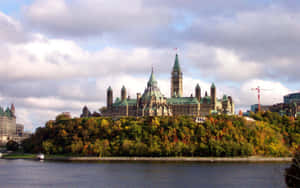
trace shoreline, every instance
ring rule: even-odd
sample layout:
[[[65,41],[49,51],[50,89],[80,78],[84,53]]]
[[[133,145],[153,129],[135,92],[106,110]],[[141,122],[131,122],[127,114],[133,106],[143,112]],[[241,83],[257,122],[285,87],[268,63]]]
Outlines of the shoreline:
[[[238,163],[242,162],[251,163],[272,163],[279,162],[277,163],[284,162],[282,163],[288,162],[292,162],[292,157],[254,157],[256,156],[250,157],[55,157],[47,156],[46,155],[45,160],[54,161],[97,161],[102,162],[100,161],[111,162],[192,162],[213,163]]]
[[[65,156],[45,155],[45,161],[68,161],[73,162],[80,161],[85,162],[83,161],[108,162],[189,162],[212,163],[281,163],[285,163],[292,162],[293,157],[266,157],[260,156],[238,157],[93,157],[85,156],[87,157],[81,156]],[[0,159],[12,160],[16,159],[33,160],[39,160],[36,154],[19,154],[13,155],[7,154],[9,155],[3,155]]]

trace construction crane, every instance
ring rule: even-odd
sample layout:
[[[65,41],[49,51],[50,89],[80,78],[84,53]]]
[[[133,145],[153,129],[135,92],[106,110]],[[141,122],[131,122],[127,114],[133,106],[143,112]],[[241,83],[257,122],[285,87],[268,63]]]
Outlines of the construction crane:
[[[258,95],[258,112],[262,111],[261,110],[261,99],[260,101],[261,91],[264,90],[269,90],[267,89],[261,89],[260,86],[257,86],[257,88],[252,88],[251,90],[257,91]]]

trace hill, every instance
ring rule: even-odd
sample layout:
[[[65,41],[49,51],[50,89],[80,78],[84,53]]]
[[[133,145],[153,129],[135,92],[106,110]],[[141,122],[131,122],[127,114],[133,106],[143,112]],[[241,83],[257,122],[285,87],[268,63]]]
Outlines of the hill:
[[[241,117],[221,115],[219,116],[209,116],[204,123],[196,123],[192,117],[155,117],[151,118],[125,117],[114,119],[106,117],[88,118],[78,118],[72,119],[62,116],[57,117],[56,120],[47,122],[45,127],[38,128],[34,134],[22,144],[25,151],[33,153],[42,152],[49,154],[65,154],[89,156],[154,156],[158,157],[163,156],[218,156],[222,157],[259,155],[264,156],[289,156],[296,151],[300,143],[300,120],[296,120],[285,116],[282,117],[270,112],[262,114],[252,114],[252,117],[259,121],[248,121]]]

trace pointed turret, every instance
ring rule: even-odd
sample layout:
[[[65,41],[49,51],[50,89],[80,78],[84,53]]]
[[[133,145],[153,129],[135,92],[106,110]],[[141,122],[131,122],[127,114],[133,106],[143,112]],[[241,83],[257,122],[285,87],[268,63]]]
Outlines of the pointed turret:
[[[152,69],[151,74],[147,84],[147,88],[145,88],[144,92],[141,98],[142,101],[149,101],[153,98],[157,99],[158,101],[159,99],[164,97],[160,91],[159,87],[158,89],[158,84],[155,78],[153,68]]]
[[[122,101],[126,100],[126,98],[127,92],[125,87],[124,84],[121,90],[121,99]]]
[[[201,89],[199,85],[200,84],[197,84],[195,90],[195,95],[196,97],[199,102],[201,101]]]
[[[216,107],[216,88],[214,83],[212,83],[211,88],[211,97],[213,108],[214,110]]]
[[[176,53],[175,60],[173,68],[171,75],[171,97],[174,97],[176,91],[178,97],[182,97],[183,93],[182,75],[181,69],[179,64],[178,55]]]
[[[110,109],[112,107],[113,101],[113,92],[111,86],[109,86],[109,88],[107,90],[107,109]]]
[[[148,83],[148,87],[157,86],[157,82],[154,75],[154,72],[153,67],[151,73]]]
[[[174,66],[173,67],[173,71],[179,71],[180,72],[181,71],[178,58],[178,54],[176,54],[175,59]]]
[[[15,116],[15,108],[14,104],[11,104],[11,112],[13,116],[14,118]]]

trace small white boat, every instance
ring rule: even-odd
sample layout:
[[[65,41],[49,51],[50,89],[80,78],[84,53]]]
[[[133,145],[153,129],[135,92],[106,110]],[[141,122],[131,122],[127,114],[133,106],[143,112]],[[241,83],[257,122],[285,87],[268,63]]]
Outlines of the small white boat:
[[[37,157],[37,159],[42,160],[44,160],[45,157],[44,154],[38,154]]]

